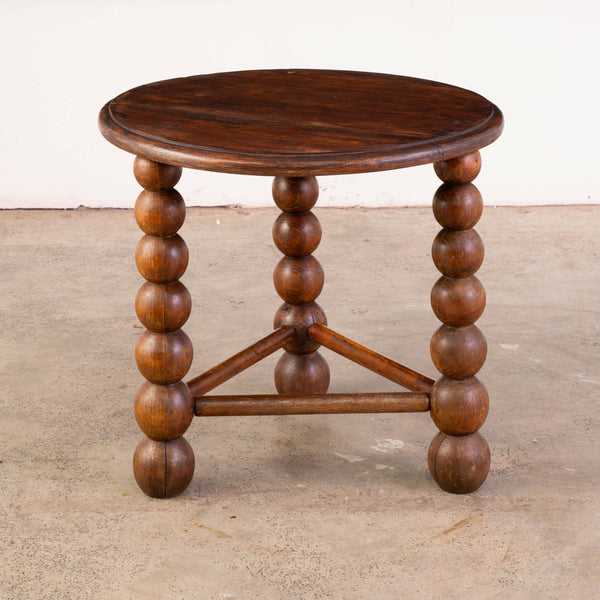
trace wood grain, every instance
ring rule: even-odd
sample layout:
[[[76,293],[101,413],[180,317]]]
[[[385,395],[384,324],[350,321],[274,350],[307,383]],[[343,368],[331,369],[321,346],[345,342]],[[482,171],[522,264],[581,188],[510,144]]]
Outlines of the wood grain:
[[[292,395],[210,396],[198,398],[195,402],[195,416],[286,415],[315,414],[387,413],[400,412],[427,412],[429,408],[429,395],[425,393],[402,392],[402,393],[330,394]]]
[[[431,256],[436,266],[443,274],[431,291],[431,303],[434,313],[444,323],[431,338],[430,353],[435,366],[444,376],[435,383],[431,396],[431,417],[441,432],[432,441],[429,451],[429,469],[434,479],[444,490],[455,493],[468,493],[477,489],[486,478],[490,465],[490,451],[486,441],[478,432],[488,415],[489,399],[486,388],[474,376],[484,364],[487,352],[487,344],[484,336],[474,323],[482,315],[486,300],[485,291],[480,281],[473,275],[482,263],[484,252],[483,242],[472,227],[479,221],[483,206],[481,195],[475,186],[470,183],[478,174],[481,168],[481,157],[479,152],[434,163],[434,170],[444,183],[437,191],[433,200],[433,214],[443,227],[434,241]]]
[[[486,479],[490,467],[491,455],[487,442],[479,432],[464,436],[452,436],[440,431],[430,445],[428,456],[429,468],[433,478],[443,490],[453,493],[461,494],[470,493],[478,489]]]
[[[152,83],[125,92],[105,105],[99,116],[100,131],[110,142],[127,151],[160,162],[182,167],[234,173],[291,176],[354,173],[393,169],[444,160],[471,153],[493,142],[502,132],[503,118],[499,109],[479,94],[453,86],[426,80],[393,75],[345,71],[299,70],[246,71],[193,76]]]
[[[309,336],[331,350],[375,372],[384,377],[413,391],[430,392],[435,381],[367,348],[335,332],[320,324],[316,323],[309,328]]]
[[[485,289],[474,275],[484,258],[483,242],[472,228],[481,217],[482,197],[472,183],[481,168],[480,150],[502,134],[503,116],[497,107],[478,94],[454,86],[416,78],[361,72],[293,69],[223,73],[166,80],[134,88],[105,104],[99,115],[99,129],[111,143],[136,155],[133,174],[144,189],[136,201],[135,219],[145,234],[136,251],[136,266],[146,281],[136,299],[136,312],[147,329],[136,344],[136,363],[147,381],[138,392],[135,405],[136,420],[146,435],[134,453],[134,475],[143,492],[154,497],[170,497],[184,492],[194,473],[194,452],[182,436],[194,416],[291,414],[428,411],[431,403],[432,418],[440,431],[429,447],[429,467],[434,479],[445,491],[471,493],[483,483],[490,467],[490,449],[478,430],[488,414],[487,389],[474,377],[486,359],[486,339],[474,324],[485,307]],[[443,324],[431,338],[431,359],[443,376],[437,383],[328,329],[324,312],[314,301],[323,289],[324,271],[313,254],[321,239],[321,226],[311,210],[320,194],[315,175],[351,174],[408,167],[431,162],[443,183],[433,200],[433,214],[443,228],[433,243],[432,258],[442,275],[431,292],[432,309]],[[284,256],[274,270],[274,286],[285,303],[275,316],[276,331],[185,385],[182,381],[194,358],[191,341],[181,329],[191,312],[191,296],[179,280],[188,265],[189,251],[177,232],[186,218],[183,198],[173,189],[184,167],[232,173],[274,176],[273,199],[282,211],[273,228],[273,239]],[[321,344],[417,393],[400,394],[326,394],[330,379],[329,366],[318,350]],[[207,397],[203,394],[281,347],[286,350],[275,367],[275,385],[280,395]]]
[[[197,397],[201,396],[279,349],[294,338],[294,330],[290,327],[280,327],[267,336],[188,382],[188,386],[193,396]]]

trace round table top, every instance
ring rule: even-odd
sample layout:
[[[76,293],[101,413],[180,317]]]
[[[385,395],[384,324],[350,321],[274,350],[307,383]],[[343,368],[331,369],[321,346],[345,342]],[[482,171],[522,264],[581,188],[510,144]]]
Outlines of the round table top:
[[[440,161],[472,152],[493,142],[502,133],[503,119],[499,109],[479,94],[450,85],[411,77],[360,72],[313,70],[270,70],[222,73],[173,79],[144,85],[123,93],[104,106],[99,117],[100,130],[109,141],[122,149],[155,161],[190,168],[233,173],[288,176],[356,173],[393,169]]]

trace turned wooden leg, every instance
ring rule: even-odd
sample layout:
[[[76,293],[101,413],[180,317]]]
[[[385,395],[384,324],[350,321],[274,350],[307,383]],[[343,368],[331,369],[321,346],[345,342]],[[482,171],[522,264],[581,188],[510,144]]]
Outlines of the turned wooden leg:
[[[273,184],[273,196],[276,204],[283,211],[274,224],[273,235],[276,246],[285,255],[274,269],[274,283],[277,292],[284,302],[275,315],[274,327],[291,326],[295,331],[295,338],[283,347],[285,351],[275,367],[275,385],[280,394],[310,394],[325,393],[329,385],[329,369],[325,360],[318,351],[320,344],[309,338],[308,328],[315,323],[326,325],[327,321],[324,312],[315,301],[322,289],[324,281],[323,268],[312,255],[321,240],[321,228],[318,220],[310,210],[316,202],[318,195],[318,184],[315,177],[275,177]]]
[[[145,189],[138,197],[135,207],[136,222],[145,234],[139,242],[136,252],[136,263],[139,271],[146,280],[137,294],[135,306],[138,317],[147,329],[136,344],[135,355],[138,368],[147,381],[141,387],[135,399],[135,416],[138,424],[146,436],[137,447],[133,461],[134,475],[139,486],[147,495],[158,498],[173,497],[183,492],[191,481],[194,470],[194,453],[183,435],[193,419],[193,401],[187,385],[181,381],[191,366],[193,352],[191,341],[181,329],[191,313],[191,298],[187,288],[178,280],[183,274],[188,264],[188,249],[182,238],[176,233],[183,224],[185,216],[185,204],[182,197],[173,187],[181,177],[181,168],[158,163],[137,156],[134,165],[134,173],[137,180]]]
[[[484,254],[483,242],[473,227],[480,218],[483,205],[480,193],[471,182],[479,173],[481,161],[479,152],[434,164],[435,172],[443,182],[433,198],[433,211],[436,219],[443,228],[435,238],[432,248],[433,261],[442,275],[432,289],[431,300],[433,311],[443,324],[434,334],[431,340],[431,358],[442,376],[435,384],[431,396],[431,416],[440,431],[431,443],[429,451],[429,468],[434,479],[442,489],[455,493],[468,493],[478,489],[487,476],[490,465],[490,451],[486,441],[478,431],[486,419],[488,408],[488,395],[485,387],[475,376],[485,362],[487,347],[485,338],[474,323],[481,315],[485,306],[485,290],[474,274],[481,265]]]

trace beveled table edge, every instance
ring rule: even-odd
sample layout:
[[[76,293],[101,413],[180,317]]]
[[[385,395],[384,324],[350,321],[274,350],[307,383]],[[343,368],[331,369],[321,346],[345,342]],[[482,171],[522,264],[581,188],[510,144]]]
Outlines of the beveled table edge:
[[[473,152],[493,143],[502,133],[504,122],[502,113],[498,107],[489,101],[491,112],[489,117],[482,123],[472,128],[431,140],[418,141],[410,144],[395,145],[343,152],[309,153],[270,153],[208,148],[197,145],[191,146],[142,135],[125,127],[114,118],[111,112],[111,104],[118,96],[105,104],[99,113],[98,124],[101,134],[114,145],[130,153],[161,163],[199,170],[236,174],[275,176],[335,175],[364,173],[398,169],[442,161]],[[459,88],[478,96],[476,92]],[[459,87],[431,81],[452,87]]]

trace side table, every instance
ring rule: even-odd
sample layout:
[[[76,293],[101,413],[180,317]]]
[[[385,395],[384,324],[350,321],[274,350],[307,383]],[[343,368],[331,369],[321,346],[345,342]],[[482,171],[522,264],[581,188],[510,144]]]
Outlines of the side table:
[[[474,227],[482,214],[482,196],[472,183],[482,166],[479,150],[500,136],[504,118],[497,107],[479,95],[457,87],[416,78],[360,72],[312,70],[263,70],[203,75],[151,83],[125,92],[103,106],[98,127],[109,142],[136,155],[133,172],[143,190],[135,203],[135,217],[144,234],[136,250],[136,264],[145,281],[134,302],[137,314],[146,329],[135,346],[136,363],[145,380],[135,399],[135,417],[145,436],[134,453],[134,475],[141,489],[152,497],[171,497],[184,492],[194,475],[194,452],[183,436],[195,416],[264,415],[331,413],[429,412],[439,431],[429,447],[429,471],[442,489],[456,493],[473,492],[484,482],[490,467],[490,449],[478,430],[486,419],[489,401],[485,386],[475,377],[486,359],[487,342],[475,323],[485,308],[485,290],[475,274],[482,262],[485,248]],[[313,254],[321,239],[321,226],[312,211],[320,191],[315,176],[360,173],[408,167],[432,162],[442,183],[433,198],[433,214],[442,228],[432,244],[432,258],[441,275],[431,291],[431,306],[442,324],[430,340],[431,359],[442,376],[436,381],[373,351],[328,328],[325,313],[316,302],[324,283],[324,271]],[[274,269],[274,286],[284,303],[275,313],[274,332],[187,383],[182,382],[192,364],[192,343],[182,329],[191,312],[191,295],[180,280],[188,264],[188,247],[177,233],[185,219],[185,202],[175,188],[184,167],[230,173],[274,176],[273,199],[282,212],[273,226],[274,243],[284,256]],[[329,368],[319,350],[322,345],[406,388],[409,392],[329,394]],[[280,348],[284,351],[275,368],[276,394],[228,396],[208,394],[212,389]]]

